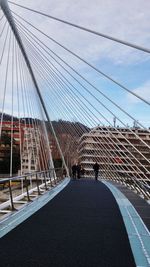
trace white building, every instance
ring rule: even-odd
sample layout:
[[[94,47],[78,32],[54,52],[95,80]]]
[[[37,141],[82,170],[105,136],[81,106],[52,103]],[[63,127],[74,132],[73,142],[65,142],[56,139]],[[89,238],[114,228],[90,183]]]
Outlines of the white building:
[[[85,176],[94,176],[93,167],[94,163],[98,162],[100,166],[100,172],[102,177],[109,178],[110,176],[119,177],[117,176],[135,177],[139,179],[146,179],[150,178],[150,165],[148,161],[150,158],[150,150],[144,143],[144,142],[150,146],[150,132],[143,129],[137,128],[125,128],[103,127],[99,126],[92,130],[88,133],[83,135],[80,139],[78,150],[79,160],[85,170]],[[139,139],[141,137],[142,141]]]
[[[22,174],[29,173],[36,171],[39,169],[39,163],[40,159],[39,157],[40,151],[40,146],[39,133],[38,129],[33,128],[29,127],[25,127],[27,128],[24,128],[24,138],[22,150],[22,156],[21,160],[22,164]]]

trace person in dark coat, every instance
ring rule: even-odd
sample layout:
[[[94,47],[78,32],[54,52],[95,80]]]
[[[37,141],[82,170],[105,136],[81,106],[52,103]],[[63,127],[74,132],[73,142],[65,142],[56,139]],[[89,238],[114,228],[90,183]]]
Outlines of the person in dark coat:
[[[99,179],[98,178],[99,169],[100,167],[98,163],[96,162],[93,166],[93,167],[95,174],[95,180]]]
[[[81,176],[84,177],[85,171],[85,170],[81,164]]]
[[[77,164],[74,164],[72,167],[72,176],[75,180],[77,176]]]
[[[77,178],[80,179],[81,173],[81,165],[79,163],[77,166]]]

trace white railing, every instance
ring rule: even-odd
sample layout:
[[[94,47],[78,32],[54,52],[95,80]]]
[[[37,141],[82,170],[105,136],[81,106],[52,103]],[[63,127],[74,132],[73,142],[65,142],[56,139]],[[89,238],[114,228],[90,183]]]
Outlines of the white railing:
[[[51,169],[39,172],[36,172],[28,173],[22,176],[11,177],[11,178],[0,179],[0,214],[4,215],[12,211],[16,210],[19,205],[22,206],[22,204],[26,204],[26,203],[31,201],[35,198],[39,196],[59,183],[65,176],[62,168],[54,168],[56,169]]]
[[[149,201],[150,199],[150,182],[148,178],[147,181],[144,177],[143,179],[141,178],[139,179],[133,175],[132,177],[131,175],[126,173],[123,175],[122,176],[118,173],[119,174],[112,177],[104,177],[104,179],[109,180],[116,181],[114,182],[120,183],[124,185],[141,196],[143,198],[144,198]]]

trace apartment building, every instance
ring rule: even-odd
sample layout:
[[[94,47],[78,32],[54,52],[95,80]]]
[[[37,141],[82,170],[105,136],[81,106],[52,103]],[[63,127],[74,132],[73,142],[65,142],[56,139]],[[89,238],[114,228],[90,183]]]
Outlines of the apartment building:
[[[39,163],[40,145],[39,134],[38,129],[35,130],[34,128],[30,127],[24,127],[24,140],[22,148],[21,162],[22,162],[21,166],[22,170],[22,174],[29,173],[36,171],[39,169]]]
[[[78,153],[79,158],[80,162],[85,170],[85,175],[90,177],[94,175],[93,168],[93,163],[98,162],[100,166],[100,172],[101,176],[108,178],[112,175],[117,176],[126,176],[135,177],[139,179],[150,179],[150,163],[149,165],[150,157],[150,149],[146,145],[146,144],[150,146],[150,131],[139,128],[133,127],[135,128],[106,127],[102,127],[98,126],[90,131],[89,133],[82,135],[79,142]]]
[[[18,121],[14,121],[13,123],[10,121],[3,121],[2,124],[2,133],[0,141],[0,162],[3,167],[4,164],[4,168],[3,173],[4,173],[6,168],[6,172],[9,173],[10,156],[11,150],[11,140],[13,140],[12,144],[13,146],[12,152],[13,154],[13,159],[15,158],[15,154],[19,155],[17,160],[20,161],[17,163],[18,169],[16,166],[15,170],[15,174],[17,171],[19,175],[39,170],[44,168],[43,164],[42,153],[44,146],[41,142],[40,135],[41,137],[41,132],[38,127],[34,128],[32,124],[25,123],[25,121],[20,122]]]
[[[19,123],[19,121],[12,121],[14,122],[8,121],[3,121],[2,124],[2,135],[5,135],[11,138],[12,137],[14,141],[15,146],[20,144],[20,139],[23,140],[24,132],[24,125],[23,123]]]

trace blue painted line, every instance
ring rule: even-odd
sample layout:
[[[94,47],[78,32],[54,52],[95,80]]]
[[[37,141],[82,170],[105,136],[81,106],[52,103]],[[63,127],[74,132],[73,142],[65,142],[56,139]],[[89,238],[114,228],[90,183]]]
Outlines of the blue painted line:
[[[150,267],[150,233],[143,221],[131,203],[125,196],[122,192],[121,192],[114,186],[108,182],[105,181],[101,181],[109,188],[116,200],[123,218],[124,222],[127,232],[130,244],[133,254],[135,261],[137,267]]]
[[[51,200],[62,190],[67,186],[70,181],[70,178],[66,178],[66,179],[54,188],[47,192],[43,195],[37,198],[36,199],[36,200],[30,203],[25,204],[25,206],[21,209],[18,211],[13,213],[8,216],[3,220],[0,223],[0,238],[4,236],[18,225],[28,218],[37,211],[41,208]]]

